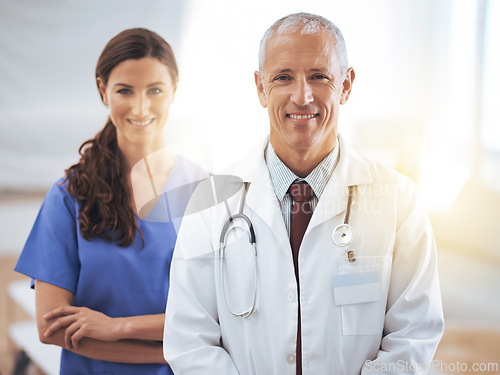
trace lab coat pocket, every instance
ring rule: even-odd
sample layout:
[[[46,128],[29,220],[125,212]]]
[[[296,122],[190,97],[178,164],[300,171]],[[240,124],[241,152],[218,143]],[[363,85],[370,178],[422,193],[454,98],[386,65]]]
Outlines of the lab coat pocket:
[[[371,335],[380,334],[383,330],[391,266],[392,255],[386,256],[357,256],[355,262],[349,262],[346,257],[338,261],[335,267],[333,281],[333,290],[335,305],[340,308],[342,335]]]

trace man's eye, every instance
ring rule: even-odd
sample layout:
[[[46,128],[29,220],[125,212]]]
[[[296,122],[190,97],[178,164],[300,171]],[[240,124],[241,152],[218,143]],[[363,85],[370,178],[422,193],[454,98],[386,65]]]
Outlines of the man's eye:
[[[283,81],[290,80],[290,77],[289,77],[285,75],[280,75],[282,76],[278,76],[273,80],[278,81]]]
[[[133,92],[129,89],[124,88],[119,90],[116,92],[123,95],[127,95],[132,93]]]
[[[319,80],[324,79],[328,79],[328,77],[322,74],[316,74],[312,76],[312,79],[317,79],[315,80],[321,79]]]

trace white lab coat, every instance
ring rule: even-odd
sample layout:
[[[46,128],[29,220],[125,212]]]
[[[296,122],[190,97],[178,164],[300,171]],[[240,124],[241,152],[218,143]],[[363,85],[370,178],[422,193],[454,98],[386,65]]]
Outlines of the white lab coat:
[[[426,373],[442,335],[444,325],[437,269],[437,254],[431,226],[411,180],[378,163],[362,158],[340,137],[340,157],[339,162],[319,201],[303,239],[299,254],[299,265],[303,374],[417,374]],[[251,182],[244,211],[253,222],[256,236],[258,281],[256,311],[247,318],[233,317],[227,311],[221,291],[218,255],[221,230],[228,217],[224,203],[185,218],[178,238],[171,269],[171,283],[167,305],[164,338],[164,356],[176,374],[280,374],[295,374],[295,353],[297,324],[298,296],[290,243],[264,158],[267,139],[229,173]],[[237,311],[248,307],[252,297],[251,259],[247,250],[237,250],[249,243],[245,236],[236,241],[234,236],[226,254],[244,254],[239,258],[231,258],[225,285],[229,303]],[[345,248],[337,247],[332,240],[332,230],[344,221],[349,185],[356,186],[349,222],[357,235],[349,249],[355,251],[356,262],[348,262]],[[334,278],[339,275],[375,274],[380,282],[343,289],[343,296],[334,284]],[[227,201],[233,213],[237,213],[240,197],[239,193]]]

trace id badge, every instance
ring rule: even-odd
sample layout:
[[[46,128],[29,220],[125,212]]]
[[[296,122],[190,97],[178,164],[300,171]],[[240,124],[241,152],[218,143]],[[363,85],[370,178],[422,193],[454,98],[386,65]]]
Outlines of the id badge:
[[[381,300],[380,291],[379,274],[377,270],[371,272],[353,273],[333,276],[334,296],[335,306],[354,304]]]

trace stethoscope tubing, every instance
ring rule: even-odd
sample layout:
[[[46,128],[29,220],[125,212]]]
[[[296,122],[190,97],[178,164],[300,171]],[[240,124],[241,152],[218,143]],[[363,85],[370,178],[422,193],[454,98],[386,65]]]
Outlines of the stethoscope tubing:
[[[245,182],[239,210],[238,214],[231,215],[227,202],[225,200],[226,207],[228,211],[229,217],[222,229],[220,239],[219,269],[220,271],[220,280],[223,298],[227,310],[232,316],[244,318],[250,316],[255,309],[258,284],[257,275],[257,258],[256,237],[252,222],[243,212],[244,204],[249,185],[249,183]],[[237,219],[242,219],[246,224],[248,228],[249,241],[253,248],[254,275],[254,293],[251,305],[246,309],[240,312],[237,312],[229,306],[229,304],[225,288],[224,268],[224,259],[227,237],[231,230],[242,226],[233,225]]]
[[[354,186],[348,186],[349,191],[348,200],[345,214],[343,224],[338,225],[332,232],[332,239],[335,244],[340,247],[345,247],[351,244],[354,239],[355,234],[353,229],[349,223],[350,216],[353,197]]]
[[[227,310],[232,316],[244,318],[250,316],[255,309],[258,283],[257,276],[257,256],[256,237],[252,222],[248,216],[243,213],[244,204],[249,183],[245,182],[242,197],[240,203],[240,208],[237,214],[231,215],[227,202],[225,201],[226,207],[228,211],[229,217],[222,229],[220,237],[220,251],[219,258],[220,280],[223,298]],[[253,248],[254,252],[254,293],[251,305],[246,309],[240,312],[235,311],[230,307],[226,294],[224,278],[224,259],[227,236],[231,230],[242,226],[234,225],[237,219],[243,220],[248,227],[248,231],[249,241]],[[333,230],[332,235],[333,242],[340,247],[345,247],[351,244],[354,238],[354,231],[349,222],[353,197],[354,186],[348,186],[349,192],[347,205],[343,223],[339,225]],[[347,254],[349,262],[355,262],[356,258],[353,250],[347,250]]]

